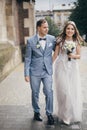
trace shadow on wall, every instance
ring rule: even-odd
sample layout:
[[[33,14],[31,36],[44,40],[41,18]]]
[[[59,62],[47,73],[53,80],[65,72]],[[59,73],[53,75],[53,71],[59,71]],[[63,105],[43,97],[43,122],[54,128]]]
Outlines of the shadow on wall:
[[[5,43],[1,44],[0,42],[0,83],[14,68],[20,63],[21,63],[22,60],[21,55],[21,50],[19,46],[14,46],[8,43]]]
[[[20,46],[21,50],[22,58],[22,62],[24,62],[25,54],[26,49],[26,45],[22,45]]]

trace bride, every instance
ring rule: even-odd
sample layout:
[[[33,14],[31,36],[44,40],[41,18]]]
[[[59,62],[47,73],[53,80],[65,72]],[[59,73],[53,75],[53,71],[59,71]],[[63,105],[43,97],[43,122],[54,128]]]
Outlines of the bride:
[[[81,44],[79,44],[83,41],[80,35],[74,22],[72,21],[68,21],[64,28],[62,33],[57,38],[57,42],[55,51],[53,57],[53,61],[55,61],[54,68],[54,81],[56,89],[57,100],[58,104],[55,106],[58,107],[58,112],[57,114],[59,119],[63,121],[61,122],[66,125],[68,125],[73,122],[81,122],[82,118],[82,103],[81,90],[80,77],[78,64],[77,59],[80,59],[80,54]]]

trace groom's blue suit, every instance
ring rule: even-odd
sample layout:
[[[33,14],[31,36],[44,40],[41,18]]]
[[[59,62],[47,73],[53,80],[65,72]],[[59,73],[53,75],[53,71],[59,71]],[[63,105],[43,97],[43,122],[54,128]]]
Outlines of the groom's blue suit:
[[[25,61],[24,67],[25,71],[25,76],[29,76],[30,78],[30,83],[32,91],[32,103],[34,110],[34,112],[39,112],[40,110],[39,106],[38,105],[39,94],[40,84],[42,80],[43,86],[43,90],[46,97],[46,113],[47,115],[52,114],[53,110],[53,99],[52,82],[52,72],[53,74],[52,65],[52,50],[54,50],[55,46],[55,37],[47,34],[46,37],[46,45],[44,51],[43,49],[39,43],[38,37],[37,34],[28,39],[26,48]]]

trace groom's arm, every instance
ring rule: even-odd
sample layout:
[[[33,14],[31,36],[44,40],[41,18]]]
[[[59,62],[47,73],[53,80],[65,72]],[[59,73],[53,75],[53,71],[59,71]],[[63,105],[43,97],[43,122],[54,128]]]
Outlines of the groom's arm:
[[[30,40],[27,41],[26,50],[25,56],[24,67],[24,73],[25,79],[28,83],[30,80],[30,66],[31,62],[32,50],[30,44]]]
[[[53,35],[53,51],[55,51],[56,45],[56,39]]]

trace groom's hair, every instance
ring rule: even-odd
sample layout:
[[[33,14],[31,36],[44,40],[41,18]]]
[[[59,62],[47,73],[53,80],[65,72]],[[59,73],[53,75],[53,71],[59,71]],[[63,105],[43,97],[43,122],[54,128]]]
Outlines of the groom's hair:
[[[42,19],[38,20],[36,24],[36,28],[41,26],[42,24],[47,22],[46,19]]]

